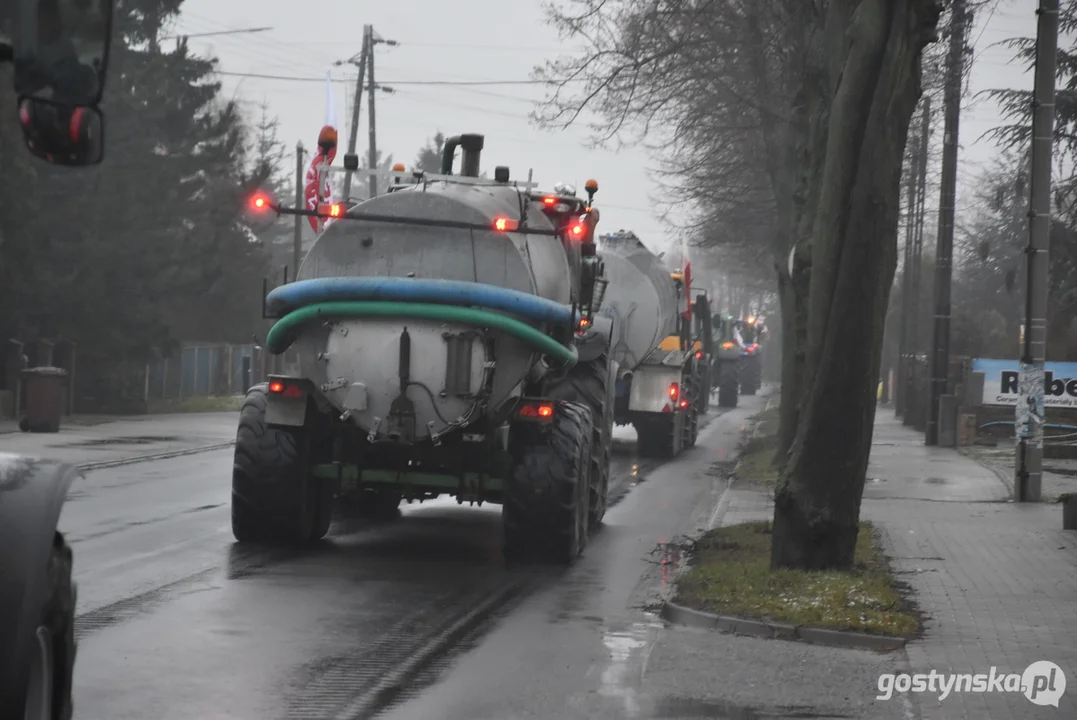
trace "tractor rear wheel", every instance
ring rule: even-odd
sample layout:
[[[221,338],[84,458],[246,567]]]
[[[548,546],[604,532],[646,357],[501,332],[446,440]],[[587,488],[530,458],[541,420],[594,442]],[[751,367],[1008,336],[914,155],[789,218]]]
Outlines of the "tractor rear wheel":
[[[311,476],[306,458],[308,443],[305,428],[271,428],[266,425],[267,384],[253,386],[248,392],[241,413],[235,448],[232,488],[232,530],[237,541],[267,544],[301,545],[320,540],[328,533],[333,497],[332,482]]]
[[[520,425],[515,428],[518,440],[513,441],[516,466],[503,496],[502,515],[504,556],[509,561],[534,560],[566,565],[572,564],[582,552],[588,537],[588,503],[590,496],[588,481],[591,471],[591,446],[593,434],[590,408],[580,403],[556,401],[553,419],[547,427]]]
[[[46,718],[50,720],[70,720],[73,714],[72,685],[76,647],[74,624],[77,591],[72,579],[72,553],[62,534],[58,532],[54,534],[53,547],[48,561],[46,594],[40,621],[35,633],[30,670],[25,693],[23,712],[17,716],[28,718]]]
[[[547,395],[552,398],[580,403],[590,408],[592,424],[591,465],[589,485],[589,526],[593,529],[601,523],[608,505],[608,492],[612,445],[614,398],[615,385],[610,370],[609,355],[604,353],[592,361],[576,365],[562,380],[548,390]]]

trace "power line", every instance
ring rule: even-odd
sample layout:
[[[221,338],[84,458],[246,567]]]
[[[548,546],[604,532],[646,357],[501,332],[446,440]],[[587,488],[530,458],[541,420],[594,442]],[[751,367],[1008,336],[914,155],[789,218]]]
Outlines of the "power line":
[[[493,80],[471,81],[438,80],[422,81],[379,81],[379,83],[388,85],[439,86],[495,86],[518,85],[540,85],[559,84],[569,82],[582,82],[586,78],[573,78],[564,80]],[[311,77],[232,72],[226,71],[216,71],[216,75],[286,81],[305,82],[325,82],[325,77]],[[354,82],[355,77],[335,79],[339,82]]]

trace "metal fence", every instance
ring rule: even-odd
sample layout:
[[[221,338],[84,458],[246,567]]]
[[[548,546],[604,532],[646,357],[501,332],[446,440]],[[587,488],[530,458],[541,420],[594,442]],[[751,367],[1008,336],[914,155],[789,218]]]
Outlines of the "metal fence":
[[[261,347],[253,345],[203,344],[186,344],[175,357],[148,364],[146,370],[146,389],[145,396],[147,400],[175,399],[187,397],[219,396],[245,393],[252,386],[263,381],[266,375],[272,371],[272,358]]]

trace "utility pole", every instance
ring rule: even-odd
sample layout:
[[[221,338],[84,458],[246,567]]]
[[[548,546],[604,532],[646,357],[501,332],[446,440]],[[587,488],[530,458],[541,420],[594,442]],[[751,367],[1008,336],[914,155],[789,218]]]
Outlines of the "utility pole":
[[[372,26],[368,26],[369,30],[367,69],[368,100],[369,126],[369,163],[370,169],[369,180],[370,198],[376,197],[377,192],[377,160],[375,114],[374,54],[373,49],[375,43],[380,41],[375,39]]]
[[[349,135],[348,154],[355,154],[356,150],[360,108],[363,90],[364,77],[366,73],[366,64],[368,55],[371,48],[370,41],[372,34],[372,26],[367,24],[364,28],[362,46],[360,53],[359,68],[353,100],[351,121]],[[344,190],[344,201],[348,200],[350,196],[352,173],[345,173]]]
[[[303,170],[304,164],[304,147],[302,141],[299,141],[296,146],[295,204],[296,208],[305,207],[304,192],[304,174]],[[294,219],[293,262],[292,279],[296,279],[301,261],[302,243],[302,228],[303,216],[297,214]]]
[[[1032,152],[1029,223],[1029,242],[1025,250],[1027,280],[1026,285],[1025,324],[1020,371],[1019,396],[1016,412],[1016,429],[1019,439],[1016,449],[1015,468],[1015,500],[1019,502],[1037,502],[1041,499],[1044,407],[1044,371],[1046,340],[1046,314],[1048,299],[1048,269],[1051,204],[1051,169],[1055,106],[1054,100],[1058,37],[1059,0],[1039,0],[1031,147]]]
[[[967,13],[965,0],[954,0],[950,28],[950,41],[945,92],[945,120],[938,236],[936,253],[934,333],[931,360],[932,375],[925,443],[930,446],[938,445],[940,418],[940,399],[947,389],[949,362],[952,264],[961,94],[962,90]]]

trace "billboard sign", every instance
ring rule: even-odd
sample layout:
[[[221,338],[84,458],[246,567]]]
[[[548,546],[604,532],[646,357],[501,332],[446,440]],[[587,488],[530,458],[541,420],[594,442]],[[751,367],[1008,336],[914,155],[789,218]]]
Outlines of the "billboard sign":
[[[984,374],[983,395],[982,401],[984,405],[1001,406],[1016,406],[1020,393],[1019,383],[1020,377],[1020,362],[1015,360],[973,359],[972,370]],[[1046,362],[1044,369],[1044,407],[1077,407],[1077,363]]]

